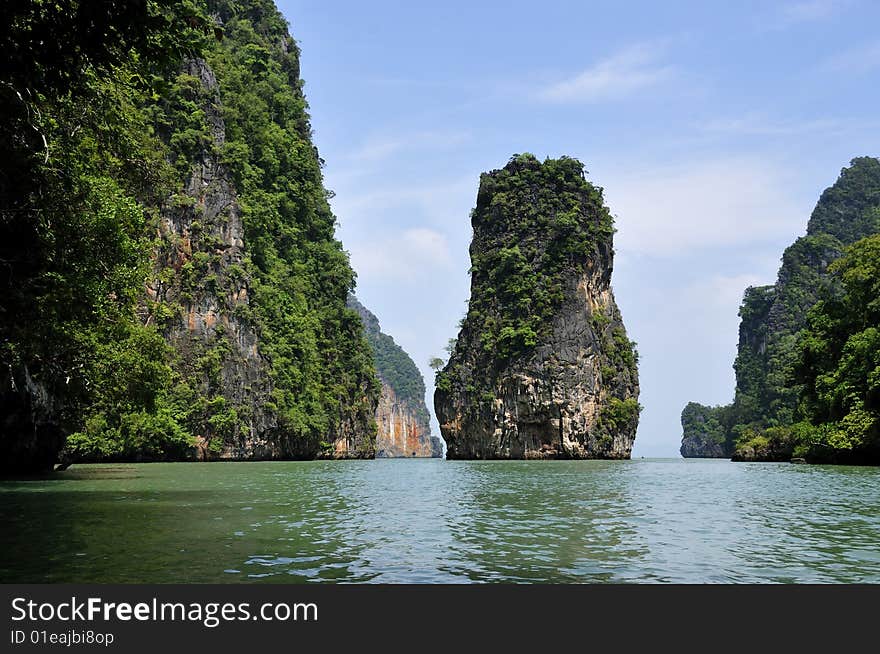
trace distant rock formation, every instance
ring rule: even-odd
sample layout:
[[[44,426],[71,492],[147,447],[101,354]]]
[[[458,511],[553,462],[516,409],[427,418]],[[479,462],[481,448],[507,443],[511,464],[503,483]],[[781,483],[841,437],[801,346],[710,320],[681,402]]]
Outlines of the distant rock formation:
[[[719,422],[719,408],[706,406],[691,401],[682,412],[681,419],[683,434],[680,452],[684,458],[731,458],[725,438],[724,426]]]
[[[349,306],[360,314],[368,341],[373,349],[376,370],[381,382],[382,390],[376,413],[378,429],[376,445],[376,458],[441,457],[443,453],[442,441],[431,434],[429,413],[424,400],[425,394],[424,380],[415,364],[406,352],[394,342],[393,338],[381,332],[378,319],[354,297],[349,296]]]
[[[471,245],[471,294],[468,310],[448,363],[437,375],[434,403],[449,458],[467,459],[630,458],[639,417],[637,355],[627,335],[610,286],[613,263],[613,221],[599,189],[586,181],[582,162],[566,157],[539,162],[532,154],[515,155],[504,168],[482,175],[472,222],[474,235]]]
[[[382,380],[382,392],[376,413],[378,429],[376,458],[425,458],[442,456],[442,444],[439,438],[431,436],[429,423],[424,420],[420,407],[414,406],[408,401],[400,399],[392,386]]]

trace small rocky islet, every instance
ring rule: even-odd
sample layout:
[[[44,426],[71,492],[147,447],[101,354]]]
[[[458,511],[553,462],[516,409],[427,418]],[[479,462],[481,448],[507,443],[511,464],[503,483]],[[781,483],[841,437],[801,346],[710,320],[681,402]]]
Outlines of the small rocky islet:
[[[472,221],[470,301],[448,362],[436,375],[434,405],[449,458],[478,459],[519,458],[629,459],[639,418],[637,353],[626,332],[611,289],[613,262],[613,219],[603,200],[602,190],[586,180],[583,163],[570,157],[540,161],[531,154],[514,155],[504,168],[482,174]]]

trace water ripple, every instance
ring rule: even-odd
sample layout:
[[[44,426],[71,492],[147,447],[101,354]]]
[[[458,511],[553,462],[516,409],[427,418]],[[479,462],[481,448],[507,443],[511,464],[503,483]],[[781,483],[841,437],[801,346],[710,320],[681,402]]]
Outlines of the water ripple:
[[[48,481],[0,482],[0,517],[2,521],[0,582],[190,582],[363,583],[434,582],[585,583],[880,582],[878,469],[673,460],[618,462],[453,462],[437,461],[303,462],[81,466]]]

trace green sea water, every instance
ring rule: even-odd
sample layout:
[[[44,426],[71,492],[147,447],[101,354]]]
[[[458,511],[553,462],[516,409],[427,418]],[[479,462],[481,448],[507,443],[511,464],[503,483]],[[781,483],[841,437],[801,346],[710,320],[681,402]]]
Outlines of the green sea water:
[[[880,469],[776,464],[740,464],[713,460],[641,459],[630,461],[504,461],[472,462],[431,460],[78,465],[49,479],[0,481],[0,582],[254,583],[347,582],[539,582],[562,583],[643,582],[727,583],[732,582],[880,582]]]

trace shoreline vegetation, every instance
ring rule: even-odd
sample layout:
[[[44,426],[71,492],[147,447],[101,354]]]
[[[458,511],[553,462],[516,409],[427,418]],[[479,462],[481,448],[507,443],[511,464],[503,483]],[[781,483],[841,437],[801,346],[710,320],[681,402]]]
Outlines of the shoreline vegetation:
[[[731,405],[711,407],[692,402],[684,408],[681,418],[683,433],[681,452],[684,457],[708,456],[743,461],[792,461],[812,463],[880,465],[880,159],[859,156],[843,169],[836,183],[823,192],[809,220],[806,233],[784,252],[776,284],[746,289],[740,312],[741,321],[736,362],[736,385],[734,401]]]

